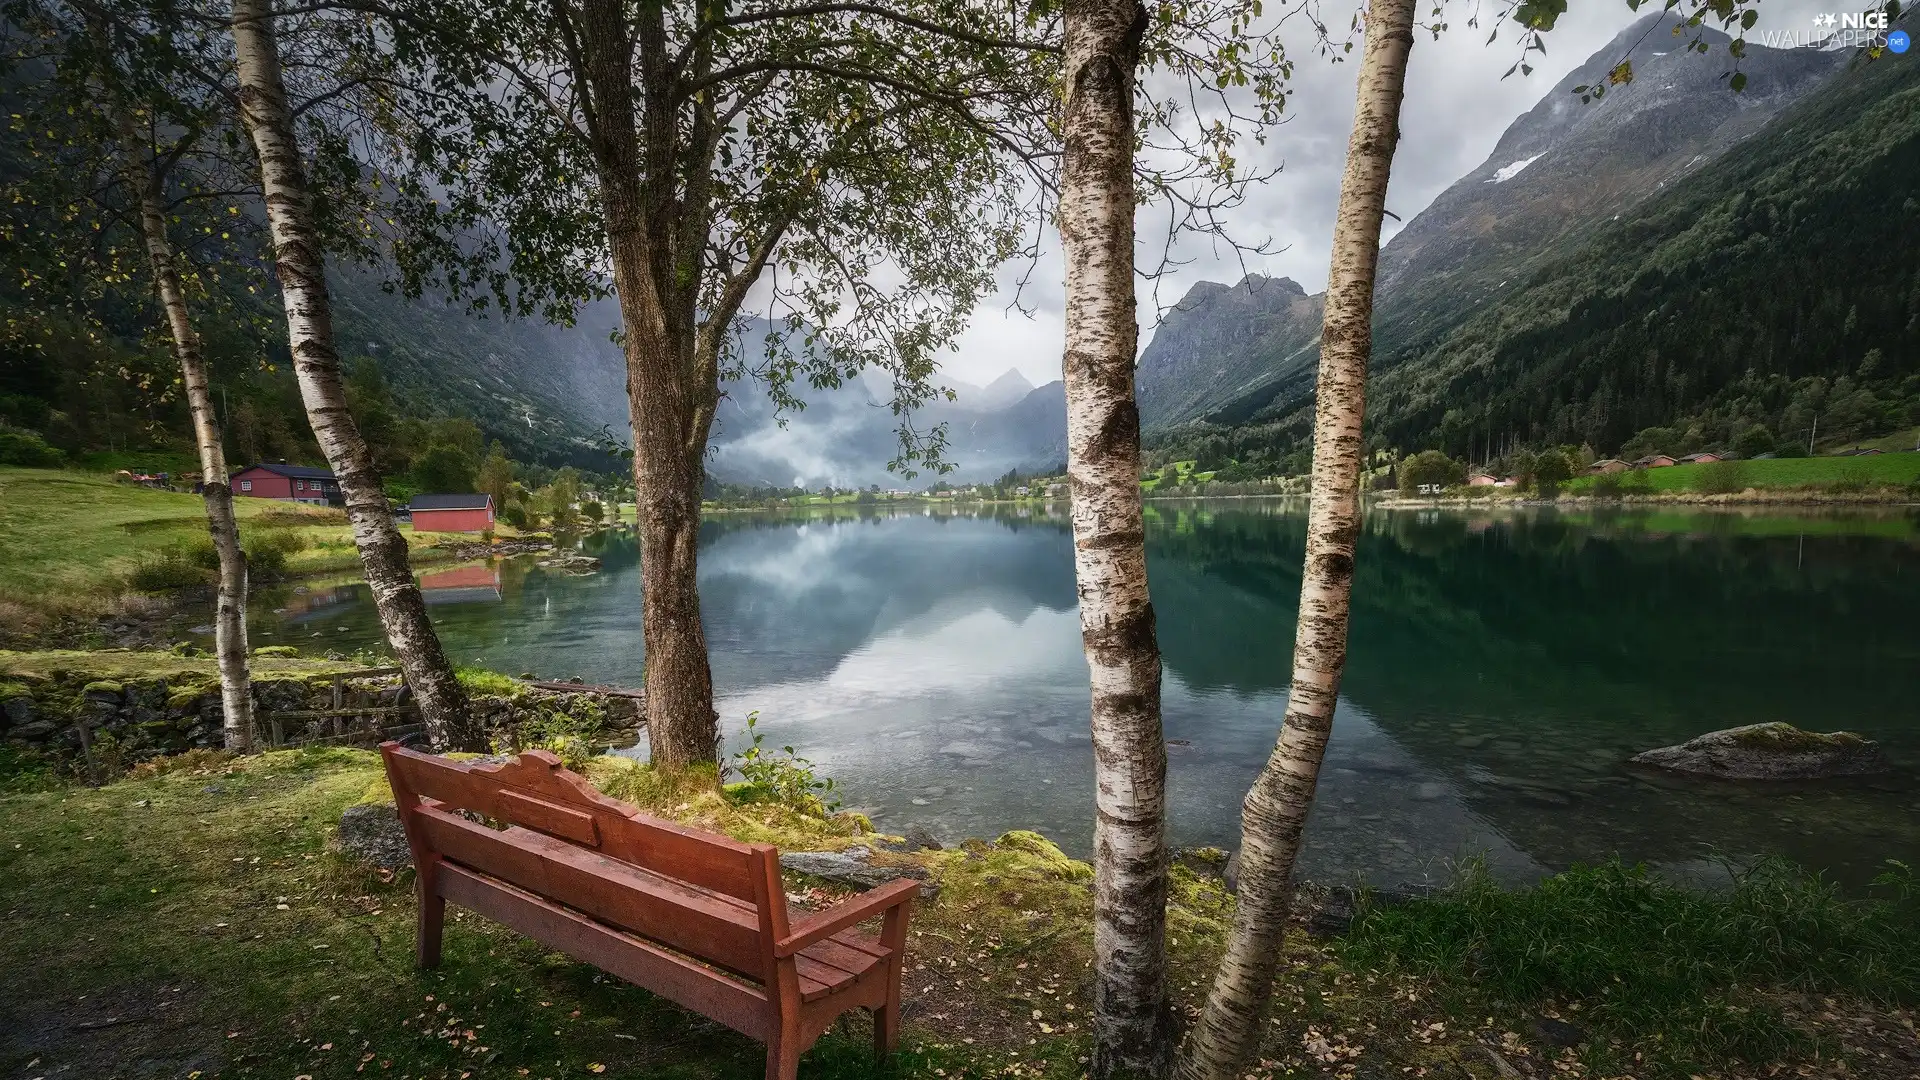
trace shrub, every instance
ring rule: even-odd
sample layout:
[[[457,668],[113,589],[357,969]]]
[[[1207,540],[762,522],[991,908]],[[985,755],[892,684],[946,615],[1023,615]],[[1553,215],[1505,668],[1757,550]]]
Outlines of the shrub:
[[[838,808],[839,802],[834,793],[837,784],[831,779],[816,776],[810,760],[797,756],[792,746],[782,746],[778,755],[763,748],[764,734],[757,731],[758,711],[748,713],[747,728],[752,744],[745,750],[734,754],[728,764],[728,771],[739,774],[741,781],[727,787],[729,795],[740,801],[766,801],[828,813]]]
[[[208,584],[209,577],[193,545],[174,544],[141,556],[128,576],[128,585],[135,590],[143,592],[161,592]],[[211,551],[210,540],[206,547]]]
[[[243,539],[243,546],[248,562],[250,573],[266,576],[277,576],[285,572],[289,556],[306,549],[308,545],[306,536],[287,530],[270,530],[251,534]]]
[[[1591,493],[1597,498],[1606,499],[1620,499],[1625,492],[1626,484],[1624,475],[1620,473],[1602,473],[1595,476],[1590,488]]]
[[[0,464],[45,468],[55,468],[64,464],[66,457],[64,452],[47,444],[38,434],[26,432],[0,426]]]
[[[1700,468],[1693,480],[1693,486],[1696,491],[1706,494],[1725,494],[1740,491],[1746,486],[1743,469],[1738,461],[1720,461],[1706,464]]]

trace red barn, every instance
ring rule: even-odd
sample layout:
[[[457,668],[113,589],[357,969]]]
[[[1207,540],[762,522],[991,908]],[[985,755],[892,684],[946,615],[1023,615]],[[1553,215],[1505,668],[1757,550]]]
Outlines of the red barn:
[[[325,506],[342,502],[338,482],[328,469],[287,465],[283,463],[268,464],[264,463],[248,467],[233,474],[230,478],[233,494],[237,496],[275,499]]]
[[[428,494],[415,496],[410,505],[413,527],[416,532],[482,532],[495,528],[495,514],[490,494]]]

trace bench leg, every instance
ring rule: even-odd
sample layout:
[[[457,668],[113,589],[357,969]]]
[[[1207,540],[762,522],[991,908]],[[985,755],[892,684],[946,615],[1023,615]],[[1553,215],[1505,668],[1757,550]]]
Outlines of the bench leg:
[[[417,874],[417,965],[424,970],[436,968],[440,965],[445,899],[437,891],[438,857],[421,861]]]
[[[898,1043],[900,1023],[900,1002],[896,996],[884,1006],[873,1011],[874,1039],[876,1057],[882,1065],[895,1050]]]
[[[799,1039],[779,1040],[768,1044],[766,1071],[766,1080],[796,1080],[800,1050]]]
[[[896,1049],[899,1038],[905,951],[909,908],[903,904],[888,911],[883,922],[881,942],[888,950],[886,978],[886,1003],[873,1011],[875,1052],[882,1064]]]

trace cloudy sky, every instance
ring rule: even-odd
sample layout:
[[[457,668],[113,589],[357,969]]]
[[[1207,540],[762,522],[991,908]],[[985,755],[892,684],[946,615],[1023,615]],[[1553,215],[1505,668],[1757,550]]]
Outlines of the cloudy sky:
[[[1489,46],[1490,22],[1477,31],[1465,26],[1471,12],[1462,0],[1449,0],[1446,17],[1452,27],[1438,39],[1417,31],[1387,209],[1407,221],[1454,181],[1484,161],[1507,126],[1585,59],[1639,17],[1623,0],[1577,0],[1548,36],[1546,57],[1534,54],[1532,75],[1500,78],[1519,54],[1510,30]],[[1237,240],[1253,243],[1269,239],[1283,251],[1247,262],[1244,270],[1293,278],[1313,293],[1324,288],[1340,174],[1351,123],[1357,58],[1337,65],[1310,53],[1304,36],[1287,44],[1296,64],[1287,119],[1253,155],[1284,170],[1250,197],[1234,218]],[[1014,367],[1036,385],[1059,378],[1062,336],[1060,264],[1056,250],[1048,253],[1022,297],[1035,315],[1006,311],[1019,267],[1004,270],[1002,294],[982,304],[944,369],[950,377],[979,385]],[[1194,244],[1177,257],[1192,260],[1160,283],[1160,305],[1170,305],[1199,280],[1238,281],[1244,274],[1238,258],[1217,256],[1208,245]],[[1823,0],[1768,0],[1750,40],[1766,29],[1806,31],[1815,12],[1857,10],[1859,5]],[[1328,0],[1321,16],[1332,31],[1343,31],[1357,5],[1354,0]],[[1141,263],[1159,258],[1152,231],[1157,214],[1150,206],[1141,216]],[[1146,282],[1142,282],[1142,343],[1148,340],[1156,315]],[[1697,59],[1698,63],[1725,64],[1724,52]],[[1496,0],[1483,0],[1482,9],[1490,13]],[[1389,218],[1387,236],[1399,226]]]

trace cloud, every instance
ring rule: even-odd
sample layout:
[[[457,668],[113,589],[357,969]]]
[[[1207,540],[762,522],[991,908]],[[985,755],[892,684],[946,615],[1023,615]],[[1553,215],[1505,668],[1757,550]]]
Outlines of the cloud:
[[[1502,76],[1520,55],[1510,28],[1488,46],[1489,25],[1468,27],[1469,8],[1457,2],[1447,6],[1448,29],[1437,39],[1418,31],[1409,66],[1407,93],[1387,209],[1408,221],[1452,183],[1484,162],[1507,127],[1561,79],[1649,9],[1634,12],[1621,0],[1572,5],[1546,39],[1547,53],[1530,55],[1531,75]],[[1359,49],[1339,63],[1309,53],[1305,37],[1287,42],[1296,64],[1286,122],[1269,132],[1266,146],[1243,146],[1247,160],[1257,166],[1282,166],[1281,173],[1252,194],[1231,218],[1236,238],[1249,244],[1271,239],[1278,253],[1248,260],[1244,271],[1292,277],[1312,293],[1324,288],[1340,180],[1351,123]],[[1035,318],[1005,315],[1019,273],[1002,270],[1000,291],[982,303],[943,368],[956,378],[981,383],[1014,366],[1036,385],[1059,377],[1064,331],[1060,260],[1055,236],[1021,297],[1040,310]],[[1158,286],[1161,308],[1174,303],[1199,280],[1237,282],[1244,273],[1239,259],[1203,240],[1179,246],[1173,258],[1187,262],[1169,272]],[[1829,0],[1781,0],[1762,9],[1759,29],[1805,27],[1814,13],[1840,8]],[[1159,262],[1166,208],[1149,206],[1139,214],[1137,259],[1144,266]],[[1141,347],[1149,341],[1156,316],[1151,282],[1140,282]],[[1336,0],[1322,8],[1321,18],[1335,31],[1346,26],[1358,3]],[[1724,63],[1725,55],[1716,53],[1697,62]],[[1401,227],[1389,218],[1385,238]]]

